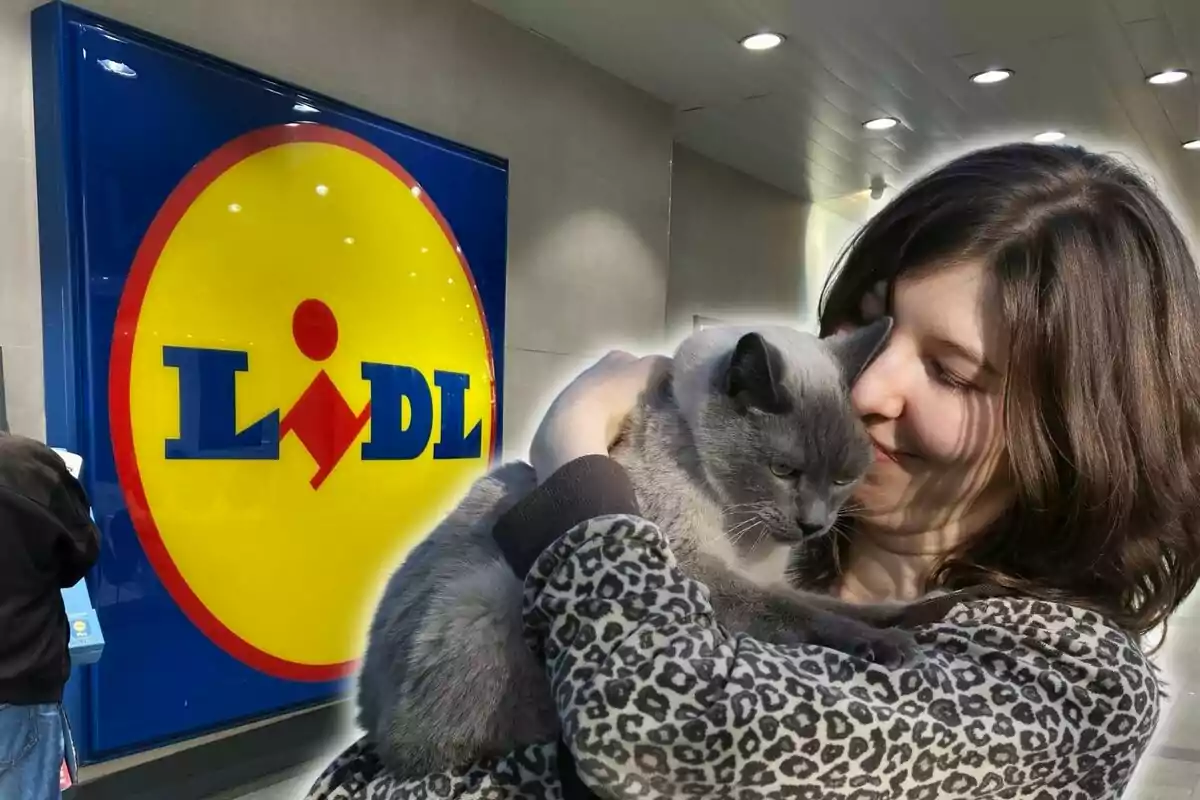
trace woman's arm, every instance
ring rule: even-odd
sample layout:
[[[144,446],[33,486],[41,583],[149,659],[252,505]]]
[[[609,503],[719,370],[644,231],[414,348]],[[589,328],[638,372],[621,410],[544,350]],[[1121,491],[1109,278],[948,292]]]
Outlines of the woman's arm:
[[[985,797],[1006,787],[1020,787],[1021,797],[1098,798],[1118,796],[1155,726],[1159,685],[1135,643],[1090,612],[1023,600],[990,600],[961,605],[944,620],[918,630],[919,658],[896,670],[818,647],[781,648],[726,633],[714,620],[706,589],[680,572],[659,529],[637,516],[628,480],[616,464],[599,455],[571,461],[503,519],[495,532],[516,570],[534,564],[527,578],[525,619],[531,644],[546,661],[568,746],[584,781],[602,795],[625,798],[712,796],[729,787],[768,792],[788,786],[789,797]]]

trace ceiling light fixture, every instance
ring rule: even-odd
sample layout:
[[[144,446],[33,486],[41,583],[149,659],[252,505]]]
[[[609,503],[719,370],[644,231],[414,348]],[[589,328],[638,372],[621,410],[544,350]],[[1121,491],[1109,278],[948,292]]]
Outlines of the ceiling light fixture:
[[[1200,150],[1200,139],[1194,139],[1182,143],[1182,147],[1187,150]]]
[[[1002,82],[1009,79],[1013,74],[1012,70],[1000,68],[1001,69],[991,69],[975,74],[970,77],[971,81],[977,84],[993,84]]]
[[[785,38],[782,34],[771,32],[762,32],[749,35],[740,40],[740,44],[747,50],[757,51],[770,50],[782,44]]]
[[[1146,81],[1153,85],[1166,85],[1178,83],[1183,81],[1190,77],[1190,72],[1186,70],[1176,69],[1169,69],[1147,76]]]
[[[1051,143],[1063,140],[1066,136],[1066,134],[1060,131],[1047,131],[1033,136],[1033,141],[1037,143]]]
[[[893,117],[882,117],[869,120],[862,123],[862,127],[868,130],[875,131],[879,131],[888,130],[895,127],[899,124],[899,120]]]

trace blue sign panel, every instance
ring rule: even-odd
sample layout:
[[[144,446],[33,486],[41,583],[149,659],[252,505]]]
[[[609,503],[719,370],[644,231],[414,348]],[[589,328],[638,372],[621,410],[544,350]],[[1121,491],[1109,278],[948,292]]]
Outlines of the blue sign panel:
[[[499,450],[505,288],[507,163],[65,5],[52,3],[32,14],[48,441],[84,456],[86,483],[103,537],[101,560],[87,584],[104,636],[103,659],[77,669],[67,697],[84,760],[95,761],[319,701],[340,692],[361,655],[365,628],[384,573]]]

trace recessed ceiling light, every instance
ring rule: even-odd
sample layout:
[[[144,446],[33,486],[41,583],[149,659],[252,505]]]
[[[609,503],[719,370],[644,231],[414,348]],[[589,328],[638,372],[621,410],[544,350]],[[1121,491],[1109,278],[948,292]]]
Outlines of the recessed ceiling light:
[[[1187,70],[1175,69],[1169,69],[1151,75],[1146,78],[1147,82],[1154,85],[1167,85],[1181,82],[1187,79],[1191,75]]]
[[[1200,150],[1200,139],[1192,139],[1194,140],[1187,141],[1182,144],[1182,148],[1189,150]]]
[[[1066,135],[1060,131],[1047,131],[1038,134],[1033,137],[1033,141],[1037,143],[1051,143],[1060,141],[1064,139]]]
[[[772,49],[780,45],[784,40],[784,36],[774,32],[761,32],[747,36],[740,40],[740,44],[746,49],[755,51],[768,50]]]
[[[970,80],[977,84],[992,84],[1002,82],[1012,77],[1013,73],[1010,69],[990,69],[971,76]]]
[[[872,119],[861,124],[866,130],[879,131],[891,129],[899,124],[899,120],[893,117],[883,117]]]

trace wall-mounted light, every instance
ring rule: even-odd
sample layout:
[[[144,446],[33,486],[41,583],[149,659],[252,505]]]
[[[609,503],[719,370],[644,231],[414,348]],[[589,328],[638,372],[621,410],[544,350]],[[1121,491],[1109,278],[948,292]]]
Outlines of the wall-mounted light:
[[[1200,150],[1200,139],[1193,139],[1182,143],[1182,147],[1187,150]]]
[[[871,177],[869,185],[869,195],[872,200],[878,200],[882,199],[889,185],[883,176],[878,174]]]

